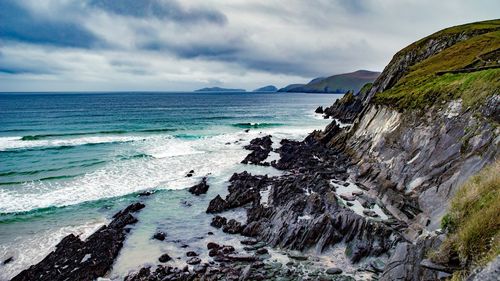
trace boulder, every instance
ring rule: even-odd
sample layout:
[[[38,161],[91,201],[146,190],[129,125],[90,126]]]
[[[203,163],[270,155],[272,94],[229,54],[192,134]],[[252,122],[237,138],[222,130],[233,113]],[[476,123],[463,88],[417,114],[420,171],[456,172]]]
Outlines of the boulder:
[[[13,257],[8,257],[10,258],[5,259],[3,262],[4,266],[5,265],[13,261]]]
[[[205,177],[203,177],[201,182],[200,183],[189,188],[189,192],[197,196],[203,194],[204,194],[208,191],[209,187],[209,186],[207,183],[207,178]]]
[[[343,272],[342,269],[335,267],[331,267],[333,268],[328,268],[325,272],[328,274],[332,275],[341,274]]]
[[[236,234],[241,232],[243,228],[242,224],[234,219],[230,219],[223,227],[223,232],[231,234]]]
[[[166,237],[166,234],[164,232],[158,231],[160,232],[156,232],[153,236],[152,238],[160,241],[164,241]]]
[[[224,217],[218,215],[212,218],[211,226],[218,228],[220,228],[226,225],[227,223],[227,219]]]
[[[170,261],[172,259],[168,254],[164,254],[159,257],[159,261],[163,263]]]
[[[219,213],[225,210],[227,205],[226,201],[219,196],[221,195],[217,195],[214,199],[211,200],[208,207],[206,211],[206,213]]]

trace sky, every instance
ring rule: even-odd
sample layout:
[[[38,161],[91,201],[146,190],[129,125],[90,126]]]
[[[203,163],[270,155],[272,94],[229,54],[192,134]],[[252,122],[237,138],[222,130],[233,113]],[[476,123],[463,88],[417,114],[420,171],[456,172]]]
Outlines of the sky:
[[[441,29],[455,25],[500,17],[500,1],[496,0],[256,0],[48,0],[0,0],[0,91],[186,91],[212,86],[252,89],[271,84],[282,87],[292,83],[304,83],[316,77],[321,77],[363,69],[381,71],[396,52],[411,43]]]

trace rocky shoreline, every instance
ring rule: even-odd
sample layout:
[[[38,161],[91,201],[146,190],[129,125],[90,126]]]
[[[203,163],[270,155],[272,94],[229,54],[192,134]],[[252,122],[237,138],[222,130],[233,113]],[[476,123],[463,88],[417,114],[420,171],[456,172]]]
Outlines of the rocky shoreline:
[[[208,243],[206,250],[211,258],[207,263],[196,257],[199,253],[187,252],[186,255],[193,255],[184,268],[165,265],[155,267],[145,267],[125,278],[130,281],[134,280],[356,280],[352,273],[344,274],[342,268],[317,266],[311,265],[319,260],[313,255],[305,254],[310,250],[319,255],[338,244],[342,244],[345,248],[343,252],[353,264],[359,264],[358,272],[362,275],[374,280],[382,273],[390,251],[397,242],[403,240],[396,230],[400,226],[397,220],[393,219],[382,220],[369,211],[375,204],[365,203],[376,199],[367,199],[367,194],[359,191],[349,195],[343,195],[348,201],[342,200],[336,192],[336,185],[348,185],[347,169],[351,164],[341,151],[335,151],[326,147],[312,135],[302,142],[283,140],[276,152],[280,154],[280,159],[267,164],[286,172],[283,176],[271,177],[264,175],[253,175],[247,172],[236,173],[229,179],[228,194],[224,199],[219,194],[211,200],[205,212],[213,215],[211,226],[229,234],[239,234],[245,238],[241,240],[243,251],[239,253],[231,246],[218,244],[216,241]],[[252,151],[242,163],[262,165],[271,150],[271,136],[265,136],[251,141],[245,148]],[[270,253],[272,249],[287,250],[290,261],[285,264],[275,261]],[[225,211],[241,208],[246,214],[246,222],[224,217]],[[360,200],[367,207],[363,214],[358,214],[349,208],[349,201]]]
[[[145,205],[141,203],[134,203],[123,210],[115,214],[112,221],[106,226],[102,227],[84,241],[72,234],[68,235],[57,244],[56,249],[52,252],[40,262],[23,271],[14,277],[11,281],[34,280],[46,281],[61,280],[94,280],[106,274],[111,268],[123,245],[127,234],[130,230],[130,225],[135,224],[138,220],[131,214],[141,210]]]
[[[440,245],[444,237],[437,232],[413,241],[408,239],[409,223],[391,215],[382,202],[372,190],[351,175],[360,168],[350,157],[343,140],[350,128],[340,128],[335,120],[322,131],[315,131],[302,141],[281,140],[279,148],[273,149],[272,135],[253,139],[245,148],[251,151],[242,162],[249,165],[271,166],[284,172],[281,176],[258,175],[247,172],[235,173],[230,177],[226,197],[217,195],[207,204],[206,213],[212,216],[211,226],[230,235],[238,235],[242,249],[216,241],[207,242],[205,253],[186,250],[186,263],[184,267],[168,265],[172,259],[167,252],[159,257],[157,266],[146,266],[125,277],[126,281],[151,280],[421,280],[436,280],[449,277],[453,268],[435,264],[425,259],[427,251]],[[11,280],[94,280],[98,277],[106,276],[119,252],[130,228],[138,220],[131,214],[145,207],[143,203],[135,203],[115,215],[109,226],[104,226],[84,241],[73,235],[67,236],[56,246],[56,250],[39,263],[21,272]],[[327,257],[333,254],[344,255],[355,270],[345,271],[331,263],[322,261],[320,256]],[[208,191],[207,177],[203,177],[200,183],[190,188],[189,192],[195,197]],[[226,218],[226,212],[241,211],[246,219]],[[287,263],[280,262],[274,254],[277,249],[288,257]],[[152,234],[153,239],[164,241],[167,234],[161,232]],[[279,153],[279,159],[265,162],[271,152]],[[144,198],[155,194],[147,193]],[[210,257],[202,260],[201,255]]]
[[[342,269],[334,266],[326,267],[314,254],[320,255],[337,244],[342,244],[349,260],[354,264],[373,256],[372,260],[361,263],[360,272],[374,278],[381,273],[391,248],[401,238],[394,229],[397,225],[395,220],[382,220],[373,215],[358,214],[349,208],[349,202],[355,200],[365,201],[363,192],[344,195],[342,200],[336,192],[336,186],[348,185],[347,168],[352,165],[342,152],[330,149],[315,139],[314,134],[302,141],[281,140],[281,148],[272,149],[272,136],[266,136],[252,140],[245,148],[251,152],[242,162],[252,165],[272,166],[285,172],[282,176],[253,175],[247,172],[236,173],[229,179],[228,194],[224,199],[219,194],[209,202],[206,213],[213,215],[211,226],[219,228],[225,233],[240,235],[243,250],[239,252],[232,246],[213,241],[208,243],[206,250],[211,260],[203,261],[198,257],[200,253],[186,250],[186,266],[182,268],[167,265],[172,258],[166,253],[158,258],[158,265],[154,267],[145,267],[127,276],[125,280],[354,280],[352,273],[345,275]],[[145,207],[143,203],[135,203],[115,215],[108,226],[104,226],[84,241],[73,235],[66,236],[44,260],[17,275],[12,280],[92,280],[107,275],[122,246],[131,225],[138,220],[131,214]],[[205,177],[199,183],[188,190],[195,196],[205,193],[209,188]],[[246,222],[225,217],[225,211],[239,209],[246,214]],[[276,261],[271,253],[275,249],[285,250],[290,261],[285,264]],[[272,150],[281,156],[278,161],[264,162]],[[166,233],[156,233],[151,236],[158,240],[165,240]],[[307,254],[312,248],[314,255]],[[155,194],[148,193],[144,198]]]

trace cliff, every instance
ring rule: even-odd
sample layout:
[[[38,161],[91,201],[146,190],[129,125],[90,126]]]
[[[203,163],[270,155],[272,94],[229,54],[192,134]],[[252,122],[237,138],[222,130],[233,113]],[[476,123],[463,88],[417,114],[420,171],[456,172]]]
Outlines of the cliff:
[[[279,90],[279,92],[291,92],[314,93],[345,93],[349,91],[357,92],[367,83],[373,82],[380,74],[380,72],[376,72],[365,70],[359,70],[354,72],[334,75],[324,78],[316,78],[305,84],[293,84]]]
[[[316,132],[315,139],[320,139],[330,147],[341,148],[352,157],[355,164],[349,171],[351,177],[368,187],[394,216],[408,225],[402,233],[408,242],[399,244],[387,266],[381,280],[419,280],[428,274],[426,267],[420,264],[429,249],[437,247],[442,239],[437,239],[442,218],[447,211],[451,200],[459,188],[466,180],[499,157],[500,129],[500,68],[500,19],[453,27],[440,31],[414,43],[397,53],[375,82],[359,93],[347,95],[327,110],[329,116],[354,123],[350,129],[340,134],[333,134],[326,129],[322,132]],[[328,139],[323,138],[334,135]]]

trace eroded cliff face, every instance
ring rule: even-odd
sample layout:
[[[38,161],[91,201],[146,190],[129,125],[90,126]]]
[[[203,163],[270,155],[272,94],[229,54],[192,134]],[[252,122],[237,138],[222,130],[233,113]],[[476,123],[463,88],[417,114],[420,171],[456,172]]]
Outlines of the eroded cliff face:
[[[461,184],[470,176],[498,157],[500,140],[499,129],[490,116],[478,115],[475,110],[463,110],[461,100],[455,100],[444,105],[436,106],[425,111],[409,111],[402,113],[385,106],[370,105],[358,122],[347,142],[347,146],[358,161],[357,168],[352,170],[353,176],[374,190],[385,205],[396,217],[411,224],[416,223],[430,231],[440,227],[440,221],[446,210],[450,199]],[[483,112],[494,112],[500,105],[500,96],[496,95],[482,108]],[[408,239],[414,239],[420,232],[412,233],[408,230]]]
[[[500,82],[499,73],[500,51],[499,39],[500,22],[496,20],[456,27],[444,30],[418,41],[397,53],[369,90],[345,98],[329,108],[329,115],[340,120],[354,120],[351,128],[339,133],[329,130],[330,126],[323,131],[313,133],[314,137],[331,148],[338,149],[349,155],[354,164],[349,169],[350,177],[368,188],[371,195],[376,196],[389,212],[406,226],[399,231],[406,240],[397,244],[382,275],[380,280],[435,280],[449,276],[448,271],[425,260],[430,252],[440,245],[444,236],[439,230],[441,219],[445,214],[452,198],[462,184],[471,176],[500,157]],[[449,74],[443,80],[440,72],[459,73],[465,69],[471,74],[464,74],[460,77]],[[454,58],[462,53],[467,60],[449,63],[446,59]],[[495,55],[493,59],[480,59],[484,52]],[[493,71],[475,68],[474,65],[489,65]],[[480,81],[473,79],[485,74],[492,76]],[[487,50],[474,42],[485,44]]]
[[[471,65],[488,63],[498,66],[500,20],[453,27],[433,34],[410,45],[397,53],[371,87],[343,99],[328,109],[329,115],[340,120],[354,120],[352,128],[342,136],[336,136],[329,141],[331,146],[343,146],[357,164],[350,172],[352,177],[370,187],[372,193],[377,195],[394,216],[412,226],[407,232],[407,239],[414,240],[424,230],[436,230],[452,196],[464,181],[498,156],[499,147],[500,95],[498,70],[493,71],[493,79],[480,81],[490,86],[475,84],[471,77],[458,81],[448,76],[452,82],[439,80],[438,70],[470,69]],[[395,98],[385,100],[397,102],[397,97],[410,96],[420,102],[419,106],[403,107],[399,104],[382,103],[375,98],[392,89],[406,89],[402,92],[393,93]],[[496,54],[493,59],[478,59],[485,50],[475,43],[484,44],[490,54]],[[448,92],[447,83],[463,83],[461,87],[453,89],[459,93]],[[470,101],[471,91],[473,96],[486,97],[472,105]],[[458,53],[468,59],[458,60],[450,64],[447,60],[454,59]],[[421,89],[438,85],[429,93]],[[326,128],[323,135],[330,134]],[[420,79],[421,74],[425,76],[424,80]],[[467,97],[467,103],[461,96]],[[456,98],[448,100],[447,96]],[[419,96],[415,91],[423,93]]]

